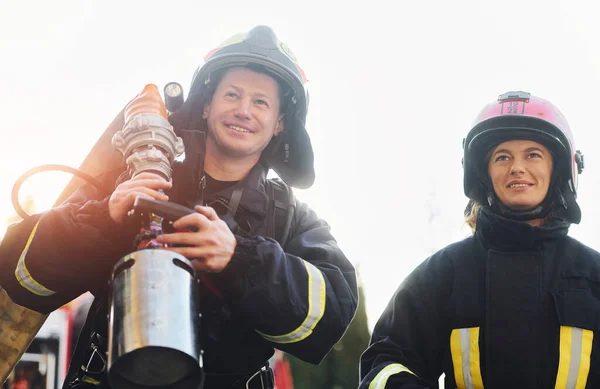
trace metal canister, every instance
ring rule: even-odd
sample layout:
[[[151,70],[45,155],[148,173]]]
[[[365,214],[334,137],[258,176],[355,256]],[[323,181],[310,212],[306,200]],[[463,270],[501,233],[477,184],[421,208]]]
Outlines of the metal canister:
[[[109,320],[108,379],[112,388],[117,389],[168,388],[173,389],[201,387],[203,379],[202,361],[199,326],[200,320],[198,309],[198,283],[193,266],[184,256],[164,249],[146,249],[135,252],[124,257],[115,265],[112,278],[112,290]]]

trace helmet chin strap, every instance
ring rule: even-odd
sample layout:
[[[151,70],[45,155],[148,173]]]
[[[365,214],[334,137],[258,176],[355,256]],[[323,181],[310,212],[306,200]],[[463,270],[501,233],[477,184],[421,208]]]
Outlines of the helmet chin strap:
[[[519,210],[514,210],[507,207],[497,200],[496,195],[492,192],[488,194],[488,203],[492,211],[509,219],[519,221],[527,221],[544,218],[549,214],[552,209],[552,202],[549,195],[546,198],[542,203],[533,209]]]
[[[534,208],[523,210],[513,210],[501,203],[493,190],[488,191],[487,200],[491,210],[509,219],[519,221],[528,221],[547,217],[552,211],[554,207],[558,204],[565,209],[567,209],[567,203],[557,182],[559,182],[558,177],[554,176],[553,175],[548,192],[544,200],[539,205]]]

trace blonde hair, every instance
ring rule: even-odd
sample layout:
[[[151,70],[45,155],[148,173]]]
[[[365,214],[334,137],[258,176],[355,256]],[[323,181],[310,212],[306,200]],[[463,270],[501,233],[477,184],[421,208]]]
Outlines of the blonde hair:
[[[469,205],[471,207],[467,209],[465,213],[465,224],[466,224],[471,228],[472,232],[475,232],[476,228],[476,223],[478,214],[481,207],[481,205],[478,201],[472,200],[471,201]]]

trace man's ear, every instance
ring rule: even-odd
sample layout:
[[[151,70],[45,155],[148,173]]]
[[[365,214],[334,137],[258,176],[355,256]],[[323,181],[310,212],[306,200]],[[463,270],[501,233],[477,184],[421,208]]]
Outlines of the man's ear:
[[[277,126],[274,132],[274,136],[276,136],[284,130],[284,114],[281,114],[278,120]]]
[[[203,108],[203,113],[202,117],[203,119],[207,119],[209,115],[210,107],[210,105],[209,104],[205,104]]]

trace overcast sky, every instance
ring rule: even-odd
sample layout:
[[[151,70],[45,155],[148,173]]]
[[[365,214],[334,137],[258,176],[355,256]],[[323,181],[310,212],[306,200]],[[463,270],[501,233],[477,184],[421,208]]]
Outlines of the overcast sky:
[[[14,213],[10,201],[10,188],[21,173],[38,164],[59,163],[77,167],[118,111],[148,83],[156,83],[161,91],[165,83],[178,80],[188,91],[192,75],[206,53],[228,37],[259,24],[270,25],[295,54],[308,76],[311,99],[307,124],[315,149],[317,179],[312,189],[296,193],[332,225],[333,233],[351,261],[359,267],[365,287],[368,316],[372,327],[399,283],[414,267],[434,251],[470,233],[461,221],[466,199],[462,191],[461,143],[476,115],[485,104],[508,90],[525,90],[554,102],[565,114],[575,134],[576,146],[584,152],[586,167],[579,183],[583,222],[571,228],[571,235],[600,250],[600,208],[595,200],[600,198],[598,147],[600,91],[600,31],[595,2],[578,0],[438,1],[299,2],[279,1],[242,2],[152,1],[63,0],[58,2],[0,0],[0,132],[3,145],[0,155],[3,177],[0,183],[0,223]],[[61,173],[47,173],[33,177],[22,190],[22,195],[31,194],[41,208],[50,206],[70,177]]]

